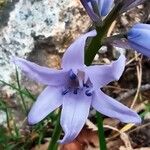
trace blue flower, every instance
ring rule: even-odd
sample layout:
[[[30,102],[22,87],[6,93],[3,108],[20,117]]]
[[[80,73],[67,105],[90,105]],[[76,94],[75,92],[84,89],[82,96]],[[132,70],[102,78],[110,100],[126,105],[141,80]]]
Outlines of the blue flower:
[[[47,86],[42,93],[38,96],[36,101],[33,105],[28,115],[28,120],[29,124],[35,124],[39,122],[43,119],[50,113],[62,105],[62,108],[60,122],[62,127],[65,134],[63,138],[59,143],[66,143],[70,142],[75,139],[83,127],[88,116],[91,106],[101,113],[107,116],[118,119],[123,122],[129,123],[140,123],[141,121],[140,117],[134,112],[122,104],[110,97],[103,93],[100,89],[107,84],[114,80],[118,80],[122,74],[124,70],[125,64],[125,56],[121,55],[118,60],[115,61],[108,65],[104,65],[86,66],[84,63],[84,50],[85,44],[87,37],[96,36],[96,31],[94,30],[83,35],[72,44],[67,50],[64,55],[62,59],[61,68],[63,69],[58,70],[40,66],[32,62],[28,61],[24,59],[15,57],[12,61],[21,68],[29,77],[42,83]]]
[[[150,25],[146,24],[139,23],[137,24],[136,24],[131,28],[127,34],[128,45],[132,48],[145,55],[149,57],[150,57]]]

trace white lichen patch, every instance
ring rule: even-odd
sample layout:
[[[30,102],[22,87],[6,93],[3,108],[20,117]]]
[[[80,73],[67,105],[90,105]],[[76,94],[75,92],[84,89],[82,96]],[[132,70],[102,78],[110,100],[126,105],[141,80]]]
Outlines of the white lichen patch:
[[[80,26],[84,23],[82,21],[78,21],[79,17],[74,15],[71,11],[67,12],[68,9],[72,9],[78,7],[82,8],[82,7],[78,0],[71,1],[69,0],[43,0],[45,1],[39,0],[21,0],[16,4],[15,8],[10,14],[9,20],[7,26],[4,27],[0,32],[0,78],[8,83],[11,79],[10,75],[15,71],[12,67],[13,66],[10,62],[10,58],[14,55],[25,58],[29,52],[30,53],[33,50],[34,46],[34,42],[33,35],[36,36],[42,36],[46,38],[51,37],[55,37],[59,36],[58,39],[64,37],[60,37],[64,32],[68,32],[66,28],[67,23],[72,24],[72,29],[75,33],[78,30],[76,25]],[[61,16],[62,13],[66,14],[62,20]],[[86,20],[85,26],[86,24],[90,22]],[[85,27],[79,27],[81,28],[85,30]],[[77,22],[77,25],[73,24]],[[82,18],[81,14],[80,16]]]

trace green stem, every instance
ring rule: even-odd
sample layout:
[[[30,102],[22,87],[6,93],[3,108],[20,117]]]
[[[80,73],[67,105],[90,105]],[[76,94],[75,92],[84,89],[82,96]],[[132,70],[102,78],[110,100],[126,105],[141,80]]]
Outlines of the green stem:
[[[118,16],[121,9],[123,5],[123,3],[121,2],[117,4],[112,10],[105,19],[101,25],[96,25],[96,27],[97,35],[93,38],[92,38],[91,42],[86,49],[85,56],[85,63],[87,66],[91,65],[92,62],[95,56],[98,51],[102,46],[102,42],[108,31],[112,23]]]
[[[55,128],[51,138],[51,140],[49,144],[48,150],[57,150],[58,144],[57,142],[61,134],[61,130],[60,121],[60,111],[59,109],[59,113],[57,117],[57,120]]]
[[[99,140],[100,150],[107,150],[105,137],[103,125],[103,119],[100,113],[98,112],[96,112],[97,120],[98,132]]]
[[[102,23],[102,24],[97,23],[96,25],[95,23],[97,34],[94,38],[92,38],[90,43],[89,44],[86,48],[85,53],[85,63],[87,66],[91,65],[92,62],[95,56],[98,51],[102,46],[103,39],[104,39],[113,21],[118,17],[119,13],[122,8],[123,4],[123,1],[120,2],[116,4],[116,5],[110,13],[105,19]],[[103,125],[103,120],[100,113],[99,115],[98,111],[97,114],[97,118],[98,132],[99,138],[100,150],[105,150],[107,149],[106,144]]]
[[[92,39],[90,44],[87,48],[85,54],[85,64],[88,66],[91,64],[97,52],[101,47],[101,42],[102,36],[101,38],[102,33],[101,36],[98,32],[97,35],[98,36],[96,36]]]

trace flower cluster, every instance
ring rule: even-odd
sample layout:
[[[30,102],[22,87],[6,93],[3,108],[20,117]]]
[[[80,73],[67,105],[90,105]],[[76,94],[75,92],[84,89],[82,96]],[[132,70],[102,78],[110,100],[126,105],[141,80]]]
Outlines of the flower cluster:
[[[79,133],[83,127],[88,116],[90,108],[92,107],[101,113],[107,116],[118,119],[123,122],[128,123],[132,123],[139,124],[141,120],[137,113],[136,113],[122,104],[102,92],[101,88],[111,82],[111,81],[118,80],[124,71],[126,58],[121,54],[118,60],[114,61],[110,64],[106,65],[100,65],[86,66],[84,63],[84,52],[86,41],[88,37],[95,37],[97,34],[96,29],[81,36],[73,43],[70,46],[66,51],[62,59],[61,69],[59,70],[52,69],[40,66],[34,63],[18,57],[13,58],[13,62],[20,67],[23,72],[34,80],[38,81],[47,86],[42,93],[38,96],[36,101],[33,105],[28,115],[28,120],[29,124],[35,124],[39,122],[58,107],[62,106],[61,116],[60,121],[62,127],[65,134],[63,138],[59,143],[67,143],[72,141]],[[125,44],[121,44],[132,48],[150,57],[150,26],[145,24],[138,24],[133,26],[125,36],[126,39]],[[93,21],[98,21],[99,18],[108,14],[113,5],[114,1],[112,0],[80,0],[85,8]]]

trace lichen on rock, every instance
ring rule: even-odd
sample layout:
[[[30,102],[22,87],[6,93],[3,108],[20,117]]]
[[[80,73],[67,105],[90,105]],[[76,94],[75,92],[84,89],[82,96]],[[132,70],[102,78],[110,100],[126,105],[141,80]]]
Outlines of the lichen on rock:
[[[38,37],[42,37],[42,40],[48,39],[46,44],[50,45],[51,39],[49,42],[50,36],[54,42],[54,51],[63,51],[70,43],[74,39],[80,34],[86,30],[90,22],[89,19],[83,9],[78,0],[73,1],[67,0],[43,0],[45,1],[37,0],[20,0],[15,6],[14,10],[10,11],[9,19],[6,26],[0,29],[0,73],[0,78],[7,82],[11,81],[11,74],[15,72],[12,68],[13,65],[10,62],[10,58],[14,55],[25,58],[30,55],[33,50],[36,51],[35,46],[36,40]],[[42,58],[46,60],[45,56]]]

